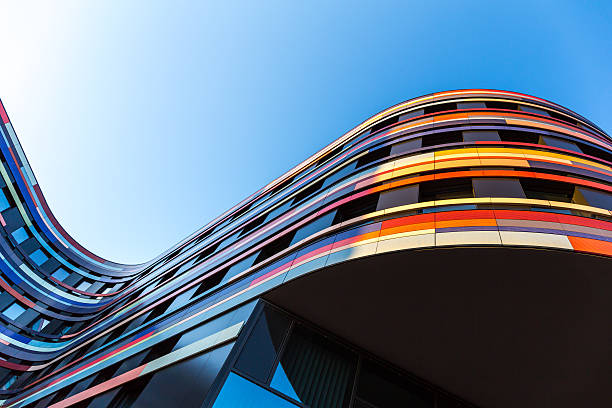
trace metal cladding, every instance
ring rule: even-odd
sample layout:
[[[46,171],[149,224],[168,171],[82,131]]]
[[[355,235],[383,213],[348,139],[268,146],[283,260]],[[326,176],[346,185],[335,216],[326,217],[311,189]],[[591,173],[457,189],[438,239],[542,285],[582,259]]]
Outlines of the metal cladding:
[[[158,257],[141,265],[123,265],[105,260],[84,249],[63,230],[48,207],[1,103],[0,230],[0,383],[2,407],[38,406],[43,401],[55,408],[82,402],[237,337],[243,322],[237,321],[188,345],[147,359],[120,374],[108,369],[255,298],[285,282],[341,262],[389,252],[425,248],[471,246],[526,247],[585,253],[600,257],[612,257],[612,139],[589,120],[561,106],[542,99],[514,92],[476,89],[441,92],[406,101],[376,114],[307,160],[252,195]],[[106,373],[78,391],[73,386],[98,373]]]

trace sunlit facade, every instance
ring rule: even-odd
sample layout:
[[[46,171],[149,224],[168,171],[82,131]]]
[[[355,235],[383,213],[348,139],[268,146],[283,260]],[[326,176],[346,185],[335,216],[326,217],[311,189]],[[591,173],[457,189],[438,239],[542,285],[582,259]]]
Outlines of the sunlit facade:
[[[419,407],[522,407],[605,406],[612,402],[612,312],[612,138],[584,117],[554,103],[515,92],[476,89],[442,92],[408,100],[376,114],[156,258],[141,265],[122,265],[100,258],[79,245],[59,225],[47,205],[1,103],[0,252],[0,398],[2,407],[324,407],[353,408]]]

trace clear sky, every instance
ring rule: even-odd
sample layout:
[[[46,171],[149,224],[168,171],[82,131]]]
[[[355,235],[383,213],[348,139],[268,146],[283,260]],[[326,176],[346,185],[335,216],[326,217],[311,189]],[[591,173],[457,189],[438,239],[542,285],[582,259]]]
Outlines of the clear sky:
[[[73,237],[98,255],[120,262],[140,262],[155,256],[373,114],[393,104],[423,94],[449,89],[481,87],[513,90],[546,98],[571,108],[612,132],[612,1],[524,1],[419,1],[387,2],[331,1],[160,2],[146,1],[4,2],[1,8],[0,94],[52,211]]]

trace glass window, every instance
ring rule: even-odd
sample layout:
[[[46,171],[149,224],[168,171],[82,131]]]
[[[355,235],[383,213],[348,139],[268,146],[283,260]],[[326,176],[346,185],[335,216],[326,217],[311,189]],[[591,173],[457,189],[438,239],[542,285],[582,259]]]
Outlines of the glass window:
[[[1,189],[0,191],[0,211],[3,211],[9,208],[10,208],[10,204],[3,191]]]
[[[504,178],[474,178],[473,181],[474,197],[495,197],[518,198],[525,198],[525,194],[521,185],[518,179]]]
[[[32,329],[36,331],[42,331],[50,322],[50,321],[43,318],[40,318],[34,322],[31,326]]]
[[[85,281],[82,282],[75,288],[81,291],[85,291],[91,286],[91,282],[89,282],[85,280]]]
[[[9,318],[13,320],[16,320],[21,314],[25,312],[25,309],[17,303],[13,303],[13,304],[9,306],[9,307],[2,311],[2,314]]]
[[[379,148],[375,150],[372,150],[363,156],[360,157],[357,161],[356,167],[358,168],[374,162],[389,156],[391,152],[391,146],[384,146],[386,147]]]
[[[141,389],[134,389],[128,399],[135,402],[125,406],[142,407],[164,407],[201,408],[212,383],[218,374],[234,343],[226,345],[184,361],[177,363],[155,373]],[[109,406],[117,406],[113,404]]]
[[[355,170],[356,166],[356,161],[352,161],[352,162],[343,167],[327,177],[324,182],[323,188],[329,186],[333,184],[339,180],[351,174]]]
[[[40,249],[37,250],[30,254],[30,258],[39,266],[46,262],[48,259],[47,255]]]
[[[422,147],[422,138],[415,138],[393,145],[391,151],[391,155],[401,154],[413,151]]]
[[[545,116],[550,116],[548,112],[544,110],[529,106],[522,105],[518,105],[518,109],[525,112],[528,112]]]
[[[465,142],[484,141],[500,141],[501,139],[498,132],[493,130],[477,130],[475,131],[463,131],[463,139]]]
[[[417,203],[419,198],[419,185],[412,185],[406,187],[385,191],[380,194],[380,198],[377,206],[377,210],[381,210],[403,205]]]
[[[300,228],[296,232],[290,244],[290,246],[313,234],[326,228],[332,225],[335,215],[335,211],[331,211]]]
[[[399,120],[400,122],[406,120],[416,117],[424,115],[424,109],[419,109],[400,115]]]
[[[22,227],[12,232],[12,234],[17,243],[20,244],[27,239],[28,239],[29,236],[25,228]]]
[[[296,326],[292,333],[286,348],[280,360],[270,385],[275,389],[298,401],[314,408],[321,407],[348,407],[357,363],[357,356],[337,343],[331,341],[320,335],[301,326]]]
[[[486,108],[486,106],[484,102],[477,102],[473,101],[471,102],[458,102],[457,105],[457,109],[479,109]]]
[[[568,141],[560,138],[544,135],[540,136],[539,144],[560,148],[580,153],[583,153],[578,146],[574,142]]]
[[[612,210],[612,195],[605,192],[587,188],[581,187],[577,187],[572,201],[581,204],[585,204],[590,206]]]
[[[238,274],[246,270],[253,265],[255,260],[258,255],[258,252],[256,252],[239,262],[230,267],[222,280],[220,284],[226,283],[229,279]]]
[[[264,407],[269,408],[295,408],[296,406],[288,401],[264,389],[234,373],[231,372],[215,402],[212,408],[260,408]]]
[[[69,273],[63,269],[59,268],[61,269],[57,269],[51,276],[59,281],[64,281],[69,275]]]
[[[239,356],[235,367],[242,372],[265,383],[268,377],[275,360],[285,334],[289,325],[289,319],[284,315],[279,313],[272,309],[266,308],[259,318]]]

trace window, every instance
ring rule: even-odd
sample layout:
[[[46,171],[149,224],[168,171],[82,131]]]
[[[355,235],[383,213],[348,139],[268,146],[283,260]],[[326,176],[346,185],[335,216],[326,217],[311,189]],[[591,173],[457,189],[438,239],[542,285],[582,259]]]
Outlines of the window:
[[[591,189],[583,187],[577,187],[572,201],[576,203],[588,205],[590,206],[612,210],[612,194],[607,193],[602,191]]]
[[[261,215],[256,218],[248,223],[241,231],[239,235],[240,237],[245,235],[255,229],[259,226],[265,221],[266,217],[266,215]]]
[[[469,102],[458,102],[457,105],[457,109],[481,109],[486,108],[486,106],[484,102],[471,101]]]
[[[324,181],[323,188],[331,185],[351,174],[356,168],[356,163],[357,162],[353,161],[328,176]]]
[[[393,116],[395,117],[388,118],[376,124],[371,128],[370,133],[370,134],[374,134],[380,130],[392,125],[398,122],[399,118],[398,116]]]
[[[404,121],[416,117],[424,115],[424,109],[418,109],[413,111],[402,114],[399,118],[400,123],[402,121]]]
[[[276,358],[285,335],[289,326],[289,320],[285,315],[267,307],[258,319],[249,336],[236,362],[235,367],[242,372],[262,382],[266,382]]]
[[[422,138],[415,138],[396,144],[392,145],[390,155],[402,154],[416,150],[422,147]]]
[[[379,194],[378,193],[372,194],[353,200],[342,205],[338,208],[333,224],[337,224],[353,218],[368,214],[376,211],[379,198]]]
[[[498,132],[502,141],[524,143],[539,144],[539,135],[535,133],[510,130],[499,130]]]
[[[18,244],[20,244],[24,241],[29,238],[29,233],[22,227],[12,232],[12,235]]]
[[[293,176],[284,181],[279,184],[270,191],[270,196],[271,196],[279,192],[286,187],[291,184],[292,181],[294,180],[295,176]]]
[[[510,102],[500,101],[486,101],[486,104],[487,108],[495,109],[516,110],[517,110],[518,106],[518,104]]]
[[[295,234],[295,231],[288,233],[281,237],[275,240],[263,247],[256,259],[254,264],[261,262],[268,258],[273,256],[280,252],[289,247]]]
[[[3,211],[11,207],[11,203],[10,202],[7,198],[6,191],[7,193],[7,189],[2,188],[4,189],[0,190],[0,211]]]
[[[459,143],[463,142],[463,137],[462,133],[457,131],[458,132],[443,132],[431,134],[423,137],[422,142],[422,146],[425,147],[435,146],[453,143]]]
[[[222,270],[204,279],[192,296],[192,299],[206,292],[220,284],[222,280],[225,275]]]
[[[2,314],[10,319],[15,320],[25,312],[25,308],[24,308],[17,303],[12,303],[9,307],[2,311]]]
[[[570,184],[561,182],[547,180],[533,179],[529,179],[525,178],[520,180],[520,182],[527,198],[547,200],[566,202],[571,202],[574,195],[574,186]]]
[[[424,202],[438,200],[464,198],[474,197],[472,186],[472,182],[471,178],[457,178],[455,179],[438,180],[421,183],[419,187],[419,202]]]
[[[380,148],[370,151],[365,155],[360,157],[357,161],[356,167],[358,168],[366,165],[381,159],[389,156],[391,152],[391,146],[388,146]]]
[[[336,212],[337,211],[331,211],[320,217],[303,226],[297,230],[291,241],[290,246],[332,225]]]
[[[331,151],[322,156],[321,158],[317,160],[315,166],[318,166],[324,163],[331,158],[332,158],[343,150],[344,146],[343,147],[342,145],[337,147]]]
[[[524,198],[526,197],[520,182],[518,179],[502,178],[474,178],[473,181],[474,197],[495,197],[518,198]]]
[[[30,254],[30,258],[39,266],[46,262],[48,260],[48,256],[40,249],[37,250]]]
[[[580,149],[574,142],[555,137],[545,135],[541,135],[539,140],[539,144],[556,147],[576,152],[581,153],[583,152]]]
[[[522,105],[518,105],[518,109],[522,111],[536,114],[546,116],[550,116],[547,111],[533,107],[529,106]]]
[[[278,364],[271,382],[271,387],[308,406],[319,407],[348,407],[357,364],[357,356],[337,343],[333,342],[318,334],[297,324],[291,334],[290,338]],[[324,402],[319,399],[323,397]]]
[[[34,323],[30,326],[32,329],[32,330],[40,332],[41,331],[49,324],[49,320],[47,320],[41,317],[41,318],[38,319],[34,321]]]
[[[219,243],[216,243],[201,251],[195,261],[195,264],[197,264],[213,254],[219,245]]]
[[[255,260],[258,255],[258,252],[256,252],[228,268],[221,282],[222,284],[230,280],[233,276],[237,275],[246,270],[256,263]]]
[[[406,187],[385,191],[380,194],[380,198],[376,209],[381,210],[398,206],[417,203],[419,198],[419,185],[412,185]]]
[[[85,280],[79,284],[76,288],[76,289],[81,291],[85,291],[91,286],[91,282]]]
[[[441,104],[437,104],[429,106],[424,107],[424,113],[426,114],[435,113],[439,112],[456,110],[457,108],[457,104],[455,103],[439,103]]]
[[[64,279],[68,278],[69,274],[68,272],[61,268],[59,269],[57,269],[51,276],[60,282],[66,280]]]
[[[250,209],[251,205],[251,203],[250,203],[245,206],[237,211],[230,219],[230,222],[238,218],[244,214]]]
[[[277,408],[296,408],[297,406],[234,373],[230,374],[216,400],[212,408],[252,408],[256,407]]]
[[[302,190],[295,196],[293,201],[293,205],[297,204],[306,199],[320,190],[324,183],[324,179],[320,179]]]
[[[463,131],[463,139],[465,142],[486,141],[499,141],[501,140],[498,132],[493,130],[477,130],[475,131]]]

